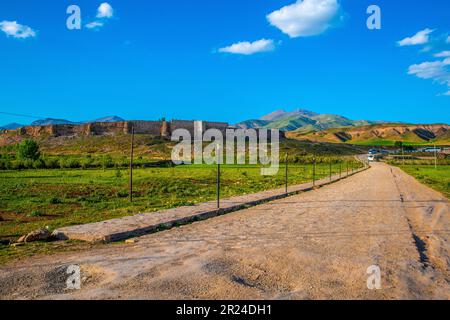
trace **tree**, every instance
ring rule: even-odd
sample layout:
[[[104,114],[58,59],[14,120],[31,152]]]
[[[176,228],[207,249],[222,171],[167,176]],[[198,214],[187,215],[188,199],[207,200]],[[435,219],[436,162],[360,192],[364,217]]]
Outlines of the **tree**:
[[[17,146],[16,154],[19,159],[28,160],[35,160],[39,159],[40,155],[39,146],[37,142],[33,140],[27,139],[28,140],[24,140],[19,144]]]
[[[401,141],[396,141],[395,144],[396,147],[402,147],[403,146],[403,142]]]

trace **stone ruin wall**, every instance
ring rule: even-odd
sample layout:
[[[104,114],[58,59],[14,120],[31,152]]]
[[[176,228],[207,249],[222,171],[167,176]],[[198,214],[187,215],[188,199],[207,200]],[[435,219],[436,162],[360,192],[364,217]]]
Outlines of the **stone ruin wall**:
[[[58,125],[36,126],[28,126],[14,130],[6,130],[6,132],[13,132],[18,134],[37,138],[45,135],[58,137],[65,136],[113,135],[116,134],[131,134],[133,125],[135,134],[147,134],[170,139],[172,132],[177,129],[187,129],[192,136],[194,135],[194,127],[195,121],[175,120],[170,122],[162,121],[129,121],[109,123],[91,123],[79,125]],[[229,126],[227,123],[211,122],[206,122],[198,121],[202,126],[202,131],[212,128],[219,129],[224,133]]]

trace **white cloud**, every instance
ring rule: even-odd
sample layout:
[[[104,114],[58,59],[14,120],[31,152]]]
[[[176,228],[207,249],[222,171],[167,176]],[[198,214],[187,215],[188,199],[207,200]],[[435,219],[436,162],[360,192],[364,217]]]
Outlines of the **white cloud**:
[[[270,24],[278,28],[284,33],[288,35],[292,38],[312,36],[317,35],[322,33],[332,26],[333,20],[337,17],[340,10],[340,6],[337,0],[298,0],[296,3],[286,6],[267,15],[267,18]]]
[[[449,76],[444,68],[444,63],[441,61],[435,61],[433,62],[426,62],[419,64],[415,64],[409,67],[408,74],[416,75],[418,77],[424,79],[446,80],[450,80]]]
[[[443,51],[441,52],[434,55],[434,56],[439,58],[444,57],[450,57],[450,51]]]
[[[429,42],[429,34],[430,34],[435,30],[431,29],[428,28],[421,31],[420,31],[413,36],[412,37],[408,37],[400,41],[398,41],[398,45],[401,46],[408,46],[425,44]]]
[[[114,11],[112,7],[109,3],[105,2],[98,7],[97,19],[98,18],[112,18],[114,14]]]
[[[262,39],[254,42],[239,42],[231,45],[227,47],[221,48],[220,47],[219,52],[224,53],[240,54],[245,55],[250,55],[261,52],[266,52],[275,50],[275,45],[273,40]]]
[[[448,43],[450,43],[450,37],[449,35],[446,41]]]
[[[442,61],[425,62],[420,64],[415,64],[409,67],[408,74],[417,76],[418,78],[425,79],[431,79],[441,84],[446,84],[450,88],[450,57]],[[450,91],[446,93],[440,95],[449,95]]]
[[[11,36],[15,38],[19,38],[23,39],[36,36],[36,31],[31,28],[28,26],[19,24],[15,21],[3,21],[1,22],[0,23],[0,30],[4,32],[8,37]]]
[[[94,21],[92,22],[91,22],[85,25],[88,29],[97,29],[105,25],[103,24],[105,23],[98,21]]]
[[[114,10],[110,4],[106,2],[103,2],[98,8],[96,17],[100,20],[93,21],[89,23],[85,24],[86,28],[93,30],[97,30],[105,25],[106,19],[111,19],[114,15]]]

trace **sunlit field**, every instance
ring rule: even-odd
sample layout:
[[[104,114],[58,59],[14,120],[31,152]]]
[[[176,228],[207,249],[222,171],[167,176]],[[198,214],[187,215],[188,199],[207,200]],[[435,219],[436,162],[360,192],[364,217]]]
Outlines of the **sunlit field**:
[[[0,238],[14,240],[26,233],[41,227],[48,227],[52,229],[63,226],[93,222],[145,212],[151,212],[163,209],[194,204],[216,199],[217,166],[198,165],[174,167],[134,169],[133,203],[129,199],[129,171],[124,169],[88,170],[75,169],[71,170],[32,170],[0,171]],[[221,197],[240,195],[281,187],[285,185],[285,173],[284,164],[281,164],[278,174],[274,176],[261,176],[260,166],[234,166],[226,165],[221,167]],[[299,165],[289,165],[288,183],[292,185],[312,181],[313,168],[311,164]],[[318,163],[316,170],[317,179],[329,175],[330,168],[328,163]],[[332,173],[338,173],[341,165],[337,162],[332,165]],[[351,159],[351,166],[355,167],[361,164]],[[346,162],[341,163],[342,172],[346,170]]]
[[[399,167],[401,167],[404,171],[413,176],[422,183],[423,183],[441,192],[448,198],[450,198],[450,165],[439,165],[436,170],[434,165],[403,165]]]

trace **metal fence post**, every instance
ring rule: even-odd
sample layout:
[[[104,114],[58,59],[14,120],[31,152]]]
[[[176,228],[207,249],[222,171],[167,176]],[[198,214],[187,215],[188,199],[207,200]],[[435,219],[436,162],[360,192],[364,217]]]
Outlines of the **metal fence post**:
[[[329,178],[331,182],[332,180],[332,161],[330,158],[329,169]]]
[[[134,124],[132,124],[131,141],[130,160],[130,172],[129,191],[129,196],[130,202],[133,202],[133,169],[134,163],[133,165],[134,157]]]
[[[313,165],[313,187],[315,187],[316,173],[316,159],[314,156]]]

